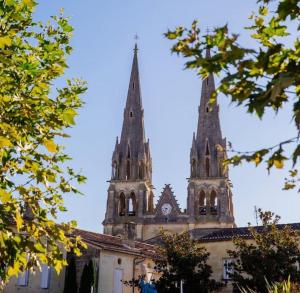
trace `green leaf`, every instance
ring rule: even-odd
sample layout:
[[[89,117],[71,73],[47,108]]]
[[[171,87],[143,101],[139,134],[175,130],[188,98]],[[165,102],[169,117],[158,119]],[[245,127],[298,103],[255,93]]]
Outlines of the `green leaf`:
[[[45,247],[39,242],[37,242],[37,244],[36,242],[34,246],[37,251],[41,252],[45,252]]]
[[[77,114],[75,110],[73,109],[68,109],[63,112],[63,119],[65,123],[66,121],[66,123],[71,125],[75,125],[75,123],[74,119]]]

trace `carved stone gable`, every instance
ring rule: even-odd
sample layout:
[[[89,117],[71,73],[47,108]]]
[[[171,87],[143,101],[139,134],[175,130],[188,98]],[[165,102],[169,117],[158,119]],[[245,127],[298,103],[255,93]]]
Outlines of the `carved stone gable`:
[[[177,201],[170,185],[171,184],[166,184],[160,197],[157,203],[155,211],[155,216],[158,217],[175,217],[182,213],[181,212],[181,211]]]

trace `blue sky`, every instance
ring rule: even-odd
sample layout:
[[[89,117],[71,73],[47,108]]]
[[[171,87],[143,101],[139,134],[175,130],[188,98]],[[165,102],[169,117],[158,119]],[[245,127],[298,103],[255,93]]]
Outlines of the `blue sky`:
[[[228,23],[231,30],[241,34],[241,42],[246,45],[256,45],[242,29],[249,23],[248,17],[255,8],[256,1],[226,0],[190,0],[186,1],[176,0],[54,0],[50,1],[42,0],[36,12],[36,19],[47,20],[49,16],[57,13],[63,6],[66,15],[71,17],[71,22],[75,29],[72,43],[75,50],[69,59],[66,77],[81,77],[87,80],[89,89],[83,98],[86,104],[76,121],[77,125],[68,132],[73,136],[65,142],[66,150],[74,159],[71,165],[80,170],[88,177],[88,183],[80,188],[84,196],[66,196],[68,212],[61,215],[60,220],[76,219],[80,228],[101,232],[105,211],[108,183],[111,173],[111,158],[116,136],[120,136],[123,112],[128,86],[135,34],[139,34],[139,60],[143,102],[145,113],[145,122],[146,134],[150,141],[153,164],[153,182],[156,189],[155,194],[157,200],[165,183],[170,183],[182,208],[186,208],[187,184],[186,179],[189,175],[189,155],[193,131],[196,131],[197,119],[197,109],[200,99],[201,82],[195,73],[183,70],[184,60],[170,53],[171,42],[162,37],[165,31],[178,25],[190,25],[194,19],[199,19],[203,28],[221,25]],[[245,164],[240,167],[231,168],[230,175],[233,187],[235,215],[237,226],[243,226],[255,222],[254,206],[274,211],[282,216],[282,222],[300,222],[298,209],[300,201],[300,195],[295,191],[282,191],[283,179],[287,171],[273,170],[269,176],[263,166],[258,168]],[[245,109],[230,105],[229,100],[223,96],[219,97],[221,123],[223,134],[233,145],[236,150],[251,150],[261,146],[272,146],[280,140],[295,136],[295,130],[291,120],[291,106],[277,116],[269,111],[262,121],[246,113]]]

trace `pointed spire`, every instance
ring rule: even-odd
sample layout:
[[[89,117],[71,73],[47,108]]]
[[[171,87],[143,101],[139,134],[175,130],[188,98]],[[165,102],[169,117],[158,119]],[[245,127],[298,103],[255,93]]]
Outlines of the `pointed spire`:
[[[202,84],[201,96],[200,105],[198,110],[199,112],[197,132],[196,136],[195,147],[193,142],[192,146],[191,151],[195,148],[197,149],[199,166],[197,177],[207,177],[208,171],[208,167],[210,176],[215,177],[220,177],[218,164],[219,164],[216,152],[216,147],[219,143],[222,147],[224,142],[222,138],[219,116],[219,107],[216,100],[213,104],[210,101],[212,93],[215,91],[215,85],[214,78],[213,74],[209,74],[209,76],[203,79]],[[206,53],[206,58],[211,58],[210,48],[207,48]],[[209,149],[207,152],[207,147]]]
[[[124,114],[122,130],[120,140],[118,144],[117,151],[120,163],[120,179],[137,179],[143,171],[139,169],[141,165],[149,166],[150,162],[146,152],[149,147],[145,138],[144,123],[144,111],[142,105],[140,82],[138,63],[138,51],[137,44],[134,45],[134,53],[129,84],[126,105],[124,110]],[[128,150],[130,150],[130,156],[128,156]],[[141,160],[144,164],[139,164]]]

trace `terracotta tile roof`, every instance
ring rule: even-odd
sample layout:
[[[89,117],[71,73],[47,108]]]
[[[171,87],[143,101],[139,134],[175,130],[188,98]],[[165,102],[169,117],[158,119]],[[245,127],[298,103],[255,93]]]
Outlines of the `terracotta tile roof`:
[[[248,227],[241,227],[237,228],[227,228],[219,229],[205,235],[204,236],[201,228],[195,229],[190,231],[193,238],[197,239],[202,242],[220,241],[224,241],[231,240],[235,237],[241,237],[247,239],[251,239],[252,237]],[[300,223],[294,223],[290,224],[280,224],[276,226],[280,229],[282,229],[286,226],[290,226],[293,231],[300,231]],[[254,228],[259,232],[263,231],[263,226],[258,226]]]
[[[96,248],[103,249],[118,251],[130,254],[132,254],[144,257],[152,257],[156,255],[155,246],[148,244],[136,241],[130,242],[122,239],[119,237],[87,231],[79,229],[75,229],[73,232],[73,236],[80,236],[85,243],[92,246]]]

